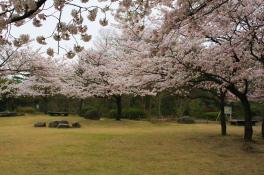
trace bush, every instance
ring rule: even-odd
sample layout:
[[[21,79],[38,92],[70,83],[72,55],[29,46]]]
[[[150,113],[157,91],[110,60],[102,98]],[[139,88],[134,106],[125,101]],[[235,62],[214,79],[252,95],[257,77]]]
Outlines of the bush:
[[[184,124],[191,124],[195,123],[195,120],[192,118],[188,116],[184,116],[177,119],[178,124],[179,123]]]
[[[216,120],[216,119],[218,116],[219,112],[197,112],[195,113],[194,113],[190,116],[197,118],[197,119],[212,120],[212,121]]]
[[[18,107],[16,110],[17,112],[22,113],[33,113],[31,114],[36,113],[37,113],[37,110],[35,108],[31,107]]]
[[[162,116],[168,116],[175,115],[176,113],[176,105],[177,107],[175,97],[170,95],[165,95],[167,96],[163,96],[161,99],[161,110],[160,108]]]
[[[102,115],[100,111],[96,109],[90,107],[90,108],[83,109],[81,113],[81,116],[87,119],[97,120],[101,120],[100,119]]]
[[[218,118],[219,112],[206,112],[202,114],[204,116],[201,116],[205,119],[210,120],[216,120],[217,116]]]
[[[134,120],[138,120],[142,118],[145,118],[146,117],[146,113],[142,110],[137,108],[127,108],[129,109],[124,109],[122,112],[122,118],[124,118]],[[117,113],[117,110],[112,110],[110,111],[110,115],[112,118],[116,117]]]
[[[251,104],[252,112],[254,116],[260,116],[264,117],[264,104],[263,104],[252,102]]]
[[[117,110],[115,109],[113,109],[109,111],[109,114],[111,118],[115,118],[117,115]]]
[[[123,112],[123,117],[126,118],[133,120],[138,120],[145,117],[146,115],[144,111],[140,109],[136,108],[127,108],[129,109],[125,109]]]

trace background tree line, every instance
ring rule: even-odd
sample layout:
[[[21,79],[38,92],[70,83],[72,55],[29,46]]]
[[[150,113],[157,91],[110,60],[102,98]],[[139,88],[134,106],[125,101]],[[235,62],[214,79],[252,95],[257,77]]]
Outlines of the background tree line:
[[[211,99],[201,98],[190,99],[192,98],[177,96],[164,92],[154,96],[137,97],[126,95],[122,95],[122,118],[139,119],[172,118],[175,118],[183,116],[190,116],[199,119],[212,120],[216,120],[220,112],[217,103]],[[0,111],[15,111],[25,113],[37,113],[41,112],[46,113],[49,111],[62,111],[84,116],[87,115],[88,118],[99,117],[115,118],[117,114],[117,106],[114,98],[100,98],[92,97],[85,99],[71,99],[61,95],[57,95],[44,99],[39,97],[35,98],[29,97],[2,97],[0,100]],[[264,117],[264,104],[260,102],[251,102],[253,115],[258,120]],[[231,101],[226,104],[232,107],[233,111],[233,117],[239,119],[243,119],[243,111],[241,105],[236,101]]]

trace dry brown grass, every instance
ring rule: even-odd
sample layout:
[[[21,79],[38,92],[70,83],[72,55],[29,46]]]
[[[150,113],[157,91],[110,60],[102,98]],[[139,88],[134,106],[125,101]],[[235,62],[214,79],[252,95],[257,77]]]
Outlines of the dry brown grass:
[[[109,120],[99,121],[93,121],[87,120],[77,117],[69,117],[68,120],[73,121],[78,121],[84,126],[80,129],[62,129],[40,128],[33,128],[33,123],[37,121],[46,121],[57,119],[56,117],[38,116],[25,116],[27,117],[5,118],[0,118],[0,174],[3,175],[117,175],[259,175],[264,174],[264,141],[256,134],[260,133],[260,127],[255,127],[255,134],[254,138],[256,141],[249,153],[244,150],[245,146],[242,139],[243,131],[243,127],[234,127],[228,126],[228,131],[231,136],[222,137],[219,134],[220,129],[218,124],[202,124],[182,125],[164,122],[152,123],[144,121],[130,121],[126,120],[118,122]]]

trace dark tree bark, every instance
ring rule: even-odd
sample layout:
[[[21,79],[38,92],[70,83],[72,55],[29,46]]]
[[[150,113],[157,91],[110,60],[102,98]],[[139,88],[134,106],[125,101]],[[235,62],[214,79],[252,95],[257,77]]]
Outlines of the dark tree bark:
[[[240,98],[240,100],[244,110],[245,123],[244,134],[244,139],[247,143],[248,142],[252,141],[253,132],[252,121],[252,114],[250,104],[246,96],[247,95],[242,95]]]
[[[117,107],[117,111],[116,120],[119,120],[117,121],[121,120],[122,116],[122,99],[121,95],[116,95],[118,96],[114,96],[116,103]]]
[[[35,9],[31,9],[31,10],[26,9],[23,15],[21,16],[12,16],[10,20],[9,18],[8,24],[23,20],[24,19],[29,18],[33,16],[35,12],[37,12],[39,9],[47,0],[40,0],[36,2],[36,7]]]
[[[221,134],[222,136],[226,136],[227,135],[226,126],[226,120],[224,112],[225,100],[226,96],[226,92],[222,92],[221,90],[220,94],[219,99],[220,97],[220,101],[219,105],[220,109],[220,114],[221,130]]]
[[[247,94],[248,92],[248,82],[249,81],[245,80],[245,87],[244,92],[239,91],[235,86],[236,85],[232,84],[226,88],[231,92],[237,97],[238,97],[240,101],[244,111],[245,126],[244,127],[244,141],[247,142],[251,142],[252,140],[253,135],[252,118],[252,113],[249,101],[248,100]]]

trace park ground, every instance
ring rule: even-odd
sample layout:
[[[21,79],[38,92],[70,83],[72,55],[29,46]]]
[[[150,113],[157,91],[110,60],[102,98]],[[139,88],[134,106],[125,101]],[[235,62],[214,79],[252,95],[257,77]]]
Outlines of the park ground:
[[[29,116],[9,118],[0,118],[0,174],[3,175],[259,175],[264,174],[264,142],[260,137],[260,126],[254,127],[255,134],[254,137],[255,143],[249,147],[243,143],[243,127],[232,126],[228,126],[228,130],[229,136],[221,137],[219,133],[221,127],[217,124],[195,124],[187,125],[168,122],[132,121],[127,120],[119,121],[109,120],[93,121],[73,116],[66,118],[70,121],[78,121],[82,124],[82,128],[74,129],[34,128],[33,125],[35,121],[49,121],[63,118],[57,117],[51,117],[40,115],[35,116]]]

